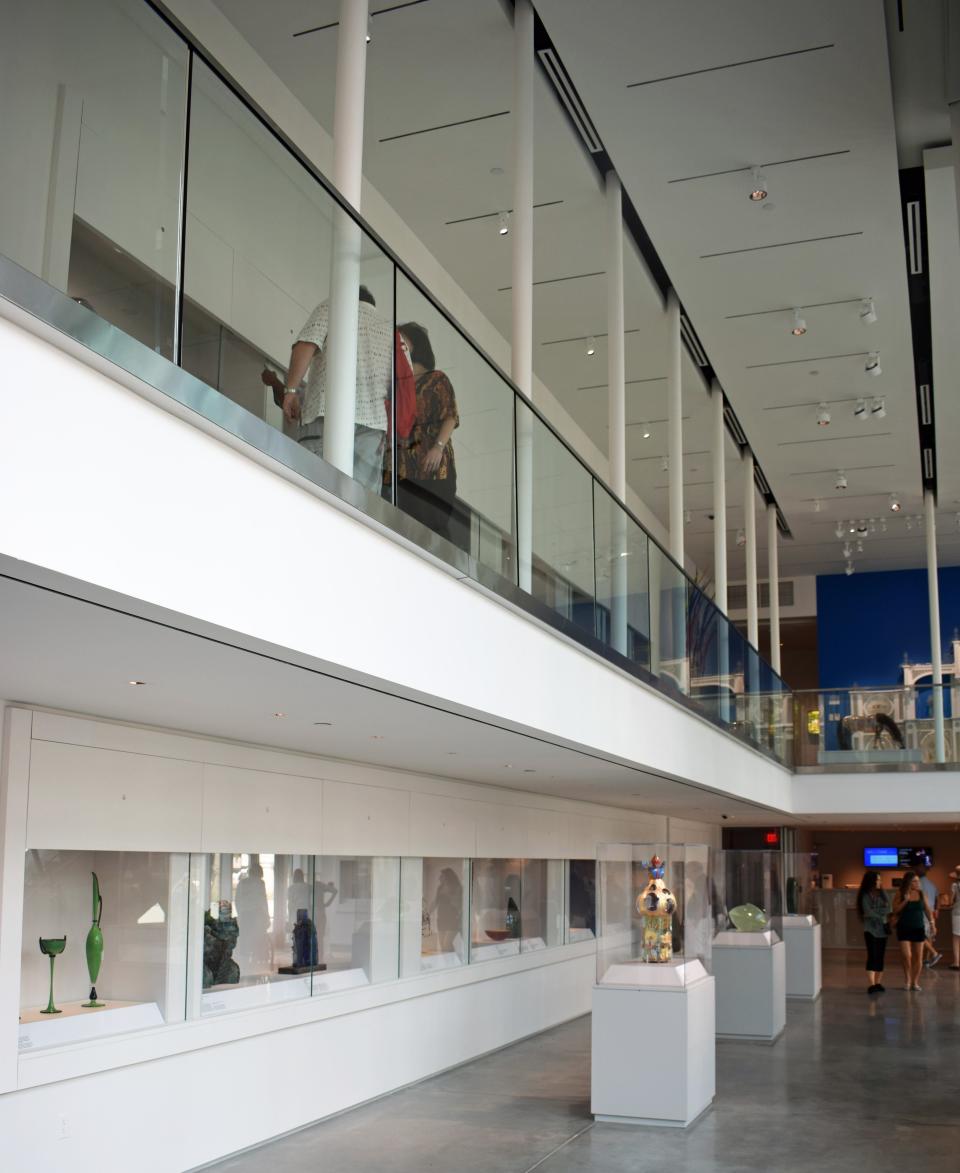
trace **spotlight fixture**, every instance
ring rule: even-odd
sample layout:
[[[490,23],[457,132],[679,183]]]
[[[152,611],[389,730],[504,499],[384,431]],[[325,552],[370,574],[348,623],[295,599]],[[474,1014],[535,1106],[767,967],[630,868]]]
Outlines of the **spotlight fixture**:
[[[883,419],[886,415],[885,398],[881,397],[877,397],[873,399],[871,406],[871,417],[878,419]]]
[[[817,421],[818,426],[823,427],[829,426],[831,422],[831,414],[825,403],[820,403],[819,406]]]
[[[854,565],[852,561],[848,560],[845,566],[845,575],[849,577],[854,574]]]
[[[862,422],[867,419],[867,410],[865,398],[858,398],[853,413],[855,420]]]
[[[838,522],[835,528],[835,534],[838,540],[843,538],[845,530],[843,521],[838,521]]]
[[[737,532],[736,539],[736,545],[741,548],[745,546],[746,542],[746,535],[744,529],[740,528]]]
[[[856,544],[856,549],[857,553],[863,553],[864,551],[863,540],[858,540]]]
[[[749,194],[749,198],[751,202],[758,203],[764,201],[768,196],[768,190],[766,184],[765,178],[758,167],[753,167],[751,170],[752,177],[751,188]]]
[[[866,535],[868,532],[868,526],[865,519],[862,519],[857,523],[856,530],[857,535]]]
[[[793,309],[793,323],[791,329],[791,334],[796,337],[804,335],[807,331],[807,325],[805,319],[801,316],[799,308]]]
[[[665,454],[661,459],[661,468],[663,472],[669,472],[669,457]]]
[[[142,680],[138,680],[134,679],[127,682],[129,686],[145,686],[146,682]]]
[[[372,13],[368,15],[367,30],[365,36],[365,42],[369,45],[372,41]]]
[[[281,719],[281,720],[286,718],[286,713],[281,711],[273,712],[273,717],[276,719]]]
[[[879,352],[869,352],[865,365],[865,373],[874,376],[881,376],[882,370],[880,363]]]
[[[510,231],[509,219],[506,212],[500,212],[498,215],[498,234],[505,237]]]
[[[862,301],[859,315],[861,322],[865,325],[874,324],[877,320],[877,315],[873,299],[869,298]]]
[[[586,353],[589,357],[595,355],[596,351],[596,340],[594,336],[589,336],[586,342]]]
[[[851,519],[848,524],[848,530],[850,534],[854,534],[856,531],[856,525],[855,521]]]
[[[651,436],[648,425],[642,424],[642,439],[649,439]]]
[[[892,512],[899,513],[902,507],[899,497],[896,493],[891,493],[889,497],[889,507]]]
[[[848,541],[843,544],[842,551],[843,557],[849,559],[853,553],[852,547],[849,541]]]
[[[848,481],[846,475],[842,470],[838,470],[836,484],[835,486],[837,490],[846,490],[848,486]]]

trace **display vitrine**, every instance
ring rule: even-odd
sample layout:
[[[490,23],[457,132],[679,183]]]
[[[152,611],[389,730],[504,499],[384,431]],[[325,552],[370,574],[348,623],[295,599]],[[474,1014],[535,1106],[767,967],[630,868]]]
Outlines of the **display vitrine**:
[[[517,954],[520,950],[521,926],[521,881],[523,862],[519,859],[478,859],[473,862],[472,873],[470,919],[470,961],[476,962]]]
[[[465,858],[410,858],[402,860],[402,914],[401,975],[405,977],[436,970],[458,967],[468,962],[469,884],[470,861]]]
[[[746,935],[778,931],[783,909],[783,857],[780,851],[756,850],[719,850],[714,853],[713,915],[717,938],[729,944],[736,944],[738,939],[730,934],[744,934],[741,943],[746,943]]]

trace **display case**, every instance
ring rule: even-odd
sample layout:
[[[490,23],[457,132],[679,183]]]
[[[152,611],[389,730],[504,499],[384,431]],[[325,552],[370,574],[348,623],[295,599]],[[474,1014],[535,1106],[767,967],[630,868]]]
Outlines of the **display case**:
[[[710,850],[704,845],[654,843],[650,844],[602,844],[597,848],[598,898],[597,981],[599,985],[678,986],[703,978],[710,968],[711,947]]]
[[[25,855],[24,910],[21,963],[19,1048],[22,1052],[179,1022],[185,1017],[187,986],[187,933],[189,894],[189,855],[141,852],[29,850]]]
[[[535,859],[522,861],[521,882],[521,951],[526,952],[561,945],[564,941],[564,864],[562,860]]]
[[[471,933],[470,948],[470,962],[479,962],[518,954],[520,950],[521,926],[521,887],[522,861],[518,859],[479,859],[473,862],[472,872],[470,918]]]
[[[793,852],[783,852],[781,870],[783,881],[782,913],[784,917],[815,917],[814,889],[817,872],[817,856],[811,853]]]
[[[812,1001],[819,996],[822,986],[822,930],[817,918],[816,883],[818,876],[817,856],[809,853],[785,852],[783,856],[783,913],[780,923],[780,932],[786,948],[786,997]]]
[[[777,933],[783,911],[784,886],[782,853],[778,851],[760,850],[720,850],[714,852],[712,893],[715,935],[713,943],[745,947],[762,939],[762,934]]]
[[[597,869],[596,860],[567,860],[566,867],[566,926],[565,939],[566,943],[574,943],[586,940],[594,940],[596,936],[596,873]]]
[[[468,962],[469,886],[469,861],[461,858],[407,858],[402,861],[401,975],[406,977],[425,972],[462,966]]]

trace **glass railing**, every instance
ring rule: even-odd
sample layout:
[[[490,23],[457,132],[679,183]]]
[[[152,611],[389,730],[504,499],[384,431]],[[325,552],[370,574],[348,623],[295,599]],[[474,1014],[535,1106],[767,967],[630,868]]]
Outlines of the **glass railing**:
[[[794,747],[795,766],[802,768],[850,770],[910,767],[918,769],[938,764],[934,685],[921,683],[910,687],[899,685],[884,687],[869,686],[797,691],[793,693],[795,726]],[[960,749],[960,697],[954,695],[955,685],[948,683],[943,686],[944,726],[943,762],[956,763]]]
[[[177,31],[141,0],[47,0],[42,7],[14,6],[0,82],[0,293],[332,492],[738,738],[789,765],[794,727],[790,690],[723,615],[394,254],[342,201],[322,175]]]

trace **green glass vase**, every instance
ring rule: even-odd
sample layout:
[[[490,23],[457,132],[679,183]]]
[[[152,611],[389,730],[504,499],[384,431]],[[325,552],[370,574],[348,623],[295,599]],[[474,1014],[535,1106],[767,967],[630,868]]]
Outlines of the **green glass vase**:
[[[59,938],[39,938],[39,946],[42,953],[50,958],[50,985],[48,1006],[39,1013],[54,1015],[62,1012],[55,1007],[53,995],[54,967],[55,957],[64,951],[66,943],[66,936]]]
[[[89,1000],[81,1005],[86,1008],[101,1008],[105,1004],[97,1000],[96,984],[102,962],[104,943],[100,922],[102,917],[103,903],[97,875],[92,871],[92,889],[93,893],[92,912],[92,924],[86,938],[85,948],[88,971],[91,983]]]

